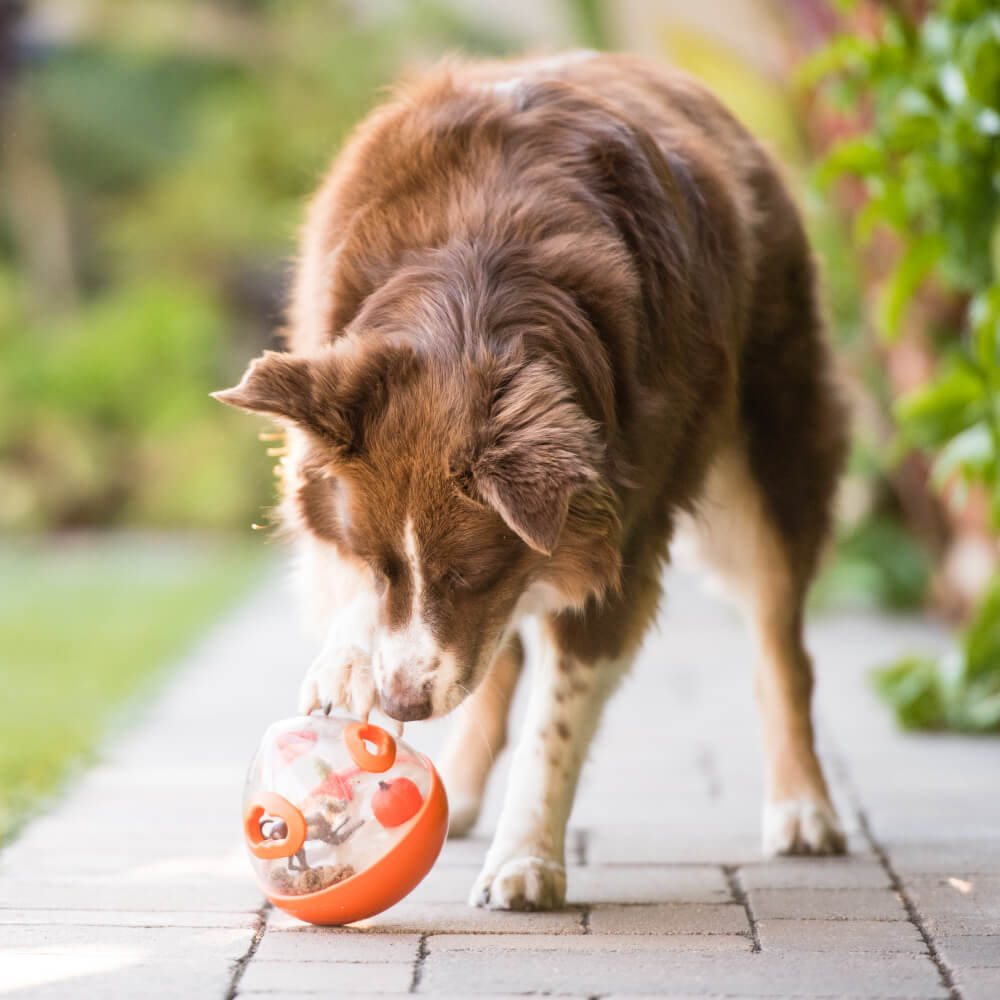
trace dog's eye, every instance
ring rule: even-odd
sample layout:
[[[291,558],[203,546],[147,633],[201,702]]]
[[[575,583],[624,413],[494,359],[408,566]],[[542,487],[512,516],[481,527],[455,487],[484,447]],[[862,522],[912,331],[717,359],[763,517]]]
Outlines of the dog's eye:
[[[470,594],[481,593],[494,585],[501,574],[500,571],[489,571],[485,569],[476,567],[468,567],[463,571],[455,569],[449,570],[442,578],[443,585],[451,590],[462,591]]]
[[[401,572],[400,564],[394,557],[384,557],[372,563],[372,568],[375,578],[376,591],[379,595],[383,595],[388,586],[396,584],[399,580]]]

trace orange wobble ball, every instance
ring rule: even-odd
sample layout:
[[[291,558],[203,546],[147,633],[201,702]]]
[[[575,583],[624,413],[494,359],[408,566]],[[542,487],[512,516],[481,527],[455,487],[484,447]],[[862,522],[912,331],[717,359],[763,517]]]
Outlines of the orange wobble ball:
[[[313,924],[338,925],[361,920],[387,909],[414,889],[433,866],[445,839],[448,822],[447,798],[438,774],[428,759],[378,726],[345,718],[310,716],[277,722],[267,730],[250,768],[244,795],[243,824],[245,841],[260,888],[276,907]]]

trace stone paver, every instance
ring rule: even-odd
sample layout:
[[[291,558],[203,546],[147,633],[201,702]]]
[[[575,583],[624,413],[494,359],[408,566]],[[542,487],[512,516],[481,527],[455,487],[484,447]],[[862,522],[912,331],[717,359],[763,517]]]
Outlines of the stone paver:
[[[327,962],[251,962],[240,983],[240,995],[266,994],[278,990],[302,993],[324,993],[328,996],[338,996],[341,990],[363,990],[375,993],[409,993],[413,976],[413,962],[370,962],[361,963]]]
[[[996,839],[970,839],[942,840],[938,831],[932,828],[927,831],[927,838],[917,843],[898,843],[893,845],[892,860],[894,868],[910,879],[925,873],[938,874],[944,877],[960,877],[965,879],[982,874],[1000,875],[1000,852],[996,848]],[[957,767],[955,778],[959,777]]]
[[[312,994],[312,996],[335,997],[335,1000],[371,1000],[376,997],[398,997],[404,995],[397,992],[347,991],[338,990],[334,993],[329,988]],[[301,1000],[311,994],[295,991],[281,989],[264,993],[249,993],[241,991],[238,996],[251,998],[255,997],[259,1000],[265,996],[268,1000]],[[435,993],[436,1000],[468,1000],[469,992]],[[544,995],[557,997],[561,1000],[592,1000],[587,996],[582,994],[550,993]],[[521,1000],[525,994],[490,993],[490,1000]],[[677,1000],[672,995],[671,1000]]]
[[[296,928],[276,929],[270,927],[260,942],[254,957],[254,963],[269,961],[292,962],[414,962],[418,957],[421,935],[395,934],[391,935],[360,932],[335,928],[303,927],[300,923]]]
[[[233,928],[91,927],[78,925],[6,926],[0,929],[0,986],[3,996],[42,998],[112,998],[118,1000],[147,996],[225,996],[232,977],[233,964],[249,947],[252,932]]]
[[[953,967],[978,968],[996,968],[1000,957],[1000,932],[992,934],[943,937],[936,940],[936,947],[947,963]]]
[[[787,888],[751,890],[748,895],[753,914],[759,920],[772,918],[823,919],[845,920],[856,919],[893,921],[906,919],[906,912],[899,898],[890,890],[858,889],[813,889]]]
[[[544,981],[557,991],[576,992],[588,990],[593,994],[618,993],[658,993],[664,997],[676,992],[719,994],[742,993],[754,996],[834,996],[845,994],[858,998],[900,996],[926,1000],[943,996],[934,967],[922,957],[878,956],[849,953],[842,955],[747,955],[737,958],[669,951],[632,953],[623,961],[612,963],[604,952],[525,951],[492,953],[487,962],[481,954],[462,952],[432,953],[425,961],[419,992],[433,995],[438,990],[457,992],[463,988],[470,994],[488,994],[494,991],[528,992]]]
[[[1000,994],[1000,969],[995,968],[971,968],[961,970],[955,978],[964,1000],[995,1000]]]
[[[883,865],[874,860],[863,860],[856,857],[845,858],[784,858],[767,863],[748,865],[742,868],[740,875],[743,886],[748,890],[764,889],[887,889],[891,887],[890,878]]]
[[[877,921],[862,919],[839,920],[835,919],[767,919],[757,920],[757,930],[763,952],[780,950],[800,953],[813,951],[833,953],[845,952],[918,954],[925,951],[924,943],[916,927],[910,922],[901,920]]]
[[[555,951],[561,953],[597,952],[612,954],[670,951],[689,951],[707,953],[747,953],[753,948],[748,935],[716,933],[709,934],[685,933],[655,935],[643,934],[585,935],[570,937],[556,937],[544,935],[458,935],[438,934],[427,938],[428,954],[436,954],[446,951],[470,951],[486,956],[502,951]]]
[[[734,902],[713,904],[681,903],[677,904],[663,903],[644,905],[625,905],[603,904],[595,906],[590,913],[589,923],[592,934],[713,934],[749,933],[750,928],[744,907]]]
[[[260,919],[256,912],[185,911],[125,911],[103,910],[43,909],[0,909],[0,941],[7,939],[2,925],[28,926],[32,925],[51,926],[58,920],[57,926],[66,927],[81,925],[90,927],[203,928],[238,928],[253,929]]]
[[[577,934],[583,932],[582,912],[572,909],[549,913],[523,913],[479,910],[468,906],[463,892],[460,899],[451,903],[435,904],[421,904],[404,901],[383,913],[362,922],[360,926],[384,933],[435,933],[451,931],[460,932],[490,933]]]
[[[4,881],[2,905],[24,909],[105,909],[112,911],[139,910],[145,912],[168,911],[182,911],[196,905],[198,909],[223,912],[248,912],[260,906],[260,898],[252,883],[247,886],[245,876],[231,881],[164,878],[138,884],[111,883],[94,880],[77,881],[67,876],[56,880],[9,879]],[[151,852],[156,850],[155,843],[150,845]]]
[[[102,946],[111,946],[124,952],[139,953],[160,950],[170,954],[180,954],[188,950],[209,950],[236,961],[246,950],[250,936],[239,928],[217,928],[143,927],[130,926],[126,927],[101,927],[98,938]],[[2,933],[4,948],[29,949],[35,955],[64,954],[87,946],[95,940],[94,928],[84,925],[45,925],[5,926]]]
[[[1000,982],[1000,741],[900,734],[870,692],[866,670],[909,649],[942,648],[944,633],[924,623],[853,614],[817,621],[809,633],[818,673],[817,717],[821,748],[853,852],[848,859],[763,859],[759,853],[760,750],[751,685],[751,648],[736,617],[677,576],[669,580],[661,630],[651,635],[630,678],[610,706],[584,774],[571,822],[568,907],[553,914],[484,912],[465,905],[499,811],[509,751],[500,757],[475,837],[447,844],[433,872],[410,898],[354,929],[310,928],[261,904],[239,842],[238,817],[244,767],[267,723],[293,710],[299,676],[314,647],[298,634],[294,609],[274,582],[203,640],[163,693],[64,798],[0,855],[0,996],[23,998],[194,998],[400,995],[408,992],[441,997],[547,995],[573,997],[839,997],[911,1000],[997,1000]],[[433,757],[441,750],[447,722],[407,726],[407,738]],[[515,700],[514,718],[524,715],[525,691]]]
[[[652,903],[675,902],[716,903],[729,901],[731,892],[721,867],[701,866],[589,866],[585,867],[573,866],[568,869],[568,903]]]

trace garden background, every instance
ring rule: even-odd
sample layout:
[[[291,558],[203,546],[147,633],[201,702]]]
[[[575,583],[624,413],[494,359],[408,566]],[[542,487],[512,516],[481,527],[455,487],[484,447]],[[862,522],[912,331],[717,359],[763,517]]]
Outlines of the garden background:
[[[904,724],[984,730],[1000,729],[1000,587],[996,578],[1000,502],[1000,14],[988,0],[837,4],[819,0],[736,0],[706,6],[676,0],[452,2],[257,0],[4,0],[0,5],[0,665],[0,844],[131,714],[170,661],[278,556],[267,531],[253,532],[273,498],[271,463],[252,420],[214,404],[207,393],[235,382],[249,358],[275,343],[302,204],[349,130],[397,73],[455,50],[490,55],[575,46],[630,49],[672,61],[705,79],[788,166],[822,263],[831,328],[854,408],[855,446],[840,501],[837,544],[813,597],[818,607],[851,604],[942,616],[956,625],[956,647],[942,662],[914,654],[875,679]]]

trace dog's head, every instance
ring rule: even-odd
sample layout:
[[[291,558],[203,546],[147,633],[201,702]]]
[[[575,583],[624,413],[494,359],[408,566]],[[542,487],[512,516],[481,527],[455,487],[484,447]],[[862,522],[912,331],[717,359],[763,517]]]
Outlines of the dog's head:
[[[619,528],[616,504],[601,475],[603,449],[596,428],[575,403],[569,387],[548,362],[523,356],[435,356],[410,340],[383,336],[345,336],[314,358],[269,352],[254,361],[238,386],[215,395],[225,403],[270,416],[287,427],[295,443],[286,461],[284,518],[317,544],[335,546],[340,557],[362,565],[379,607],[371,661],[384,712],[404,722],[450,712],[481,679],[516,616],[538,600],[556,608],[575,607],[617,585]]]

